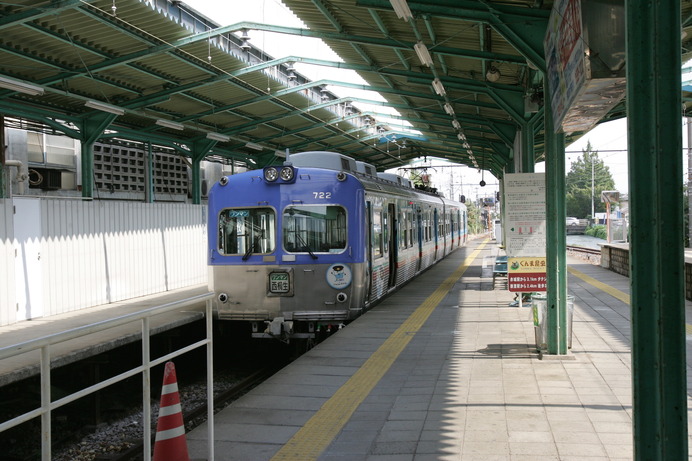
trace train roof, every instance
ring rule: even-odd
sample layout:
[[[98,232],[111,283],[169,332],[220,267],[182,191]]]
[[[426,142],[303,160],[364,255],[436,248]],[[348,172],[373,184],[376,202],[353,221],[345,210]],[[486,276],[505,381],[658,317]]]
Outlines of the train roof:
[[[289,155],[286,161],[296,167],[317,168],[347,172],[357,177],[367,190],[380,191],[404,197],[420,197],[424,196],[430,199],[442,200],[448,204],[454,201],[445,199],[443,195],[438,193],[435,189],[421,188],[416,187],[409,179],[392,173],[377,173],[374,166],[354,159],[346,155],[335,152],[325,151],[308,151]]]

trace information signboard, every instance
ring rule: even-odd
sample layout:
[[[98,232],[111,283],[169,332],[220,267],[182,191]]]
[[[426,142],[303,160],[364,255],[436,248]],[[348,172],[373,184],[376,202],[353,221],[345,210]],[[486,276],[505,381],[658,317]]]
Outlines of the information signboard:
[[[508,291],[517,292],[546,291],[546,269],[545,265],[546,247],[545,173],[517,173],[515,174],[506,174],[504,178],[506,233],[507,240],[506,251],[508,258]]]

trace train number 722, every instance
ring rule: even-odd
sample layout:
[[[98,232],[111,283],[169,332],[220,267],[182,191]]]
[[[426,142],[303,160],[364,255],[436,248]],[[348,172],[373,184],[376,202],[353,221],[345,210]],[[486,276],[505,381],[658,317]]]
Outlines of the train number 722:
[[[332,195],[332,193],[330,192],[313,192],[313,195],[315,199],[331,199]]]

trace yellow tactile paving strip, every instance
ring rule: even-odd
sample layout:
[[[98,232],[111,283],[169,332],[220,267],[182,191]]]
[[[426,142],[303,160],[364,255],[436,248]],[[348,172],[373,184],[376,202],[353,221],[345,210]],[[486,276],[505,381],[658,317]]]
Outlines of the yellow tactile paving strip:
[[[568,271],[573,275],[579,278],[587,283],[600,289],[603,291],[629,305],[630,303],[630,296],[627,294],[595,279],[573,268],[568,267]],[[692,334],[692,325],[686,323],[685,328],[688,335]]]
[[[316,460],[322,451],[327,448],[358,407],[388,370],[415,334],[423,325],[435,308],[444,298],[486,245],[487,239],[437,288],[379,348],[367,361],[274,456],[271,461],[303,461]]]

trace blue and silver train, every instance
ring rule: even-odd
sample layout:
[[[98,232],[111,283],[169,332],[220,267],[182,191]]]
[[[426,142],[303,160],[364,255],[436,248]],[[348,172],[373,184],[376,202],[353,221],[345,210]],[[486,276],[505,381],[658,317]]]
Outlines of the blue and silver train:
[[[465,205],[413,187],[409,180],[397,175],[376,173],[373,166],[341,154],[329,152],[306,152],[291,155],[282,166],[272,166],[223,178],[210,189],[208,234],[210,277],[210,287],[216,294],[216,311],[220,320],[246,323],[253,338],[276,338],[286,342],[296,338],[313,338],[318,334],[337,327],[359,316],[377,301],[465,243],[467,238],[467,210]]]

